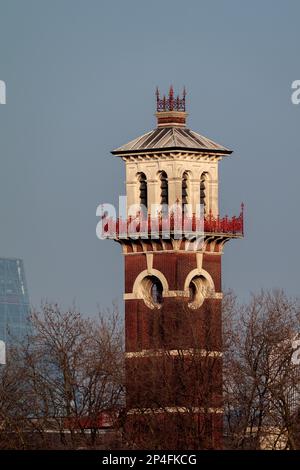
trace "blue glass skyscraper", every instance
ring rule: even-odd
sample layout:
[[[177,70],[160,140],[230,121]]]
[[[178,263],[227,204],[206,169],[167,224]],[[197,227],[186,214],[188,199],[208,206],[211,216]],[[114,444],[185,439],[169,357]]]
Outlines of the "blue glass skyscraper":
[[[29,300],[24,270],[23,261],[19,259],[4,258],[0,258],[0,340],[3,340],[7,345],[22,338],[26,331],[28,325],[29,307]]]

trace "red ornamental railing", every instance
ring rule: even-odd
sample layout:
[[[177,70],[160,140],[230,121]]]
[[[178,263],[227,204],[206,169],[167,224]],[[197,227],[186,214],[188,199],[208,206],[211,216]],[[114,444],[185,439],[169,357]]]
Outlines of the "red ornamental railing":
[[[149,239],[148,235],[164,236],[168,233],[172,234],[177,233],[187,233],[197,235],[201,233],[242,235],[243,237],[244,231],[244,206],[242,203],[240,215],[229,218],[227,215],[223,218],[214,216],[211,212],[202,219],[194,214],[190,217],[180,211],[176,213],[172,212],[166,215],[160,214],[155,217],[148,216],[146,217],[138,213],[136,217],[130,217],[126,220],[119,218],[116,220],[111,217],[103,219],[103,238],[109,238],[113,237],[122,238],[145,236]]]
[[[158,88],[156,90],[157,108],[157,112],[174,111],[181,111],[185,112],[186,106],[186,91],[184,87],[181,99],[178,94],[175,98],[173,87],[171,86],[169,90],[169,96],[166,98],[165,94],[162,99],[161,97],[160,99],[160,94]]]
[[[244,206],[242,203],[240,215],[238,217],[234,216],[230,219],[227,215],[222,218],[218,217],[220,216],[214,217],[210,211],[209,216],[204,218],[204,232],[211,233],[225,233],[239,234],[244,235]]]

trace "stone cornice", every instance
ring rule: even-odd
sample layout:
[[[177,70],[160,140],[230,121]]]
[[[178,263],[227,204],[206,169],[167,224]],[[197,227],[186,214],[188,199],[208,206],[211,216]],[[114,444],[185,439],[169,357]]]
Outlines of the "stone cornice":
[[[202,153],[204,152],[197,153],[193,151],[189,152],[154,152],[144,153],[122,156],[123,161],[128,162],[146,162],[156,160],[171,161],[175,160],[192,161],[219,162],[223,157],[223,155],[210,153]]]

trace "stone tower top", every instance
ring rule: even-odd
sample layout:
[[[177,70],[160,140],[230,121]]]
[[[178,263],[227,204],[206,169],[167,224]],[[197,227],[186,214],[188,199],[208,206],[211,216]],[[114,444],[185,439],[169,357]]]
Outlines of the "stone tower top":
[[[169,90],[169,94],[167,99],[165,95],[161,98],[160,97],[159,88],[156,89],[156,98],[157,104],[156,111],[157,123],[157,127],[186,127],[186,119],[187,115],[186,110],[186,92],[185,88],[183,89],[182,98],[178,94],[175,98],[174,93],[173,86],[171,85]]]
[[[187,113],[186,112],[186,92],[184,87],[182,96],[174,96],[173,86],[170,86],[168,97],[164,95],[161,99],[158,88],[156,91],[156,100],[157,104],[156,109],[157,127],[151,131],[125,144],[111,152],[113,155],[132,158],[137,155],[138,160],[143,154],[150,155],[169,152],[194,154],[212,160],[216,158],[219,159],[226,155],[230,155],[232,151],[208,138],[189,129],[186,124]]]

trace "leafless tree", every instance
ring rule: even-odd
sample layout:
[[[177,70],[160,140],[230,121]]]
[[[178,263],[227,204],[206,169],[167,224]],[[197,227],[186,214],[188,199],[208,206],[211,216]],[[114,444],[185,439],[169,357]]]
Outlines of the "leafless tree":
[[[129,445],[137,448],[174,449],[201,449],[218,448],[222,442],[216,442],[216,425],[222,426],[222,421],[211,421],[216,415],[206,413],[195,413],[195,409],[204,411],[220,406],[219,388],[222,375],[220,360],[208,352],[223,350],[223,401],[225,437],[224,447],[234,449],[260,449],[264,448],[299,449],[299,429],[300,375],[299,366],[292,364],[291,359],[293,353],[292,342],[300,330],[299,303],[290,299],[281,291],[270,291],[253,295],[249,303],[240,306],[232,292],[227,292],[222,300],[223,328],[223,345],[216,344],[214,340],[218,337],[217,324],[209,322],[216,314],[214,302],[206,302],[207,313],[195,319],[184,302],[166,323],[163,317],[156,313],[156,324],[151,329],[156,341],[149,357],[132,357],[126,361],[130,364],[129,383],[126,388],[130,398],[127,419],[131,426],[124,427]]]
[[[229,318],[224,333],[226,337],[224,341],[224,392],[227,441],[228,446],[232,448],[281,448],[296,449],[298,440],[297,409],[300,403],[300,376],[298,366],[292,364],[291,359],[293,352],[291,343],[300,330],[299,304],[295,301],[290,299],[281,291],[272,291],[253,295],[249,304],[239,307],[235,302],[231,305]]]
[[[1,405],[5,407],[5,398],[13,389],[13,394],[0,418],[2,431],[7,435],[11,433],[16,437],[16,432],[9,417],[8,404],[12,404],[17,423],[22,427],[23,434],[28,437],[24,442],[24,447],[33,445],[45,448],[55,446],[74,448],[81,446],[96,446],[99,441],[99,430],[102,413],[109,413],[110,419],[116,418],[123,399],[123,336],[116,310],[107,318],[101,317],[97,320],[84,319],[75,308],[64,312],[56,305],[44,304],[40,312],[33,311],[31,317],[31,331],[22,343],[8,356],[8,364],[3,373],[0,390],[7,395],[0,397]],[[53,436],[59,437],[54,444]]]
[[[219,304],[213,300],[204,302],[201,315],[189,308],[185,299],[177,299],[177,308],[169,309],[167,316],[161,308],[152,312],[147,328],[148,345],[141,348],[141,354],[127,356],[125,375],[124,358],[124,333],[116,308],[93,320],[85,318],[74,308],[64,311],[54,304],[44,304],[40,312],[32,311],[30,331],[24,341],[8,349],[7,365],[0,368],[0,449],[93,448],[174,449],[205,449],[221,447],[222,426],[224,421],[224,447],[232,449],[259,449],[263,448],[300,449],[300,368],[290,360],[294,352],[292,345],[294,339],[299,337],[300,327],[299,303],[280,291],[254,294],[249,302],[240,306],[232,292],[226,293],[222,301],[223,331],[222,342]],[[107,412],[115,430],[103,435],[100,431],[102,418]]]

